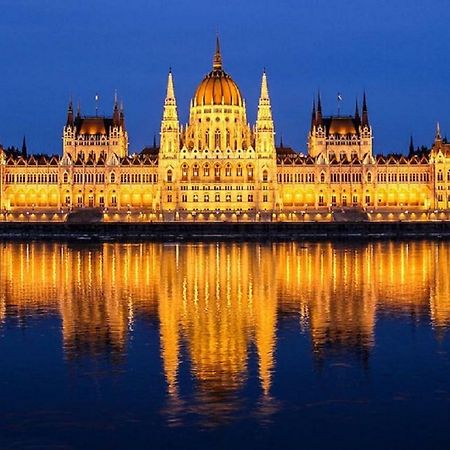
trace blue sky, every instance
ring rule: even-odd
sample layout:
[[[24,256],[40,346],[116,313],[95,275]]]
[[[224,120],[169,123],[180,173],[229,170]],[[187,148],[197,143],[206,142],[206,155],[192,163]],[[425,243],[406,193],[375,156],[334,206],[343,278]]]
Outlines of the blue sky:
[[[153,135],[159,131],[168,68],[172,66],[181,122],[187,122],[189,102],[203,76],[210,70],[216,32],[220,34],[225,69],[237,82],[247,102],[248,120],[254,123],[262,69],[266,66],[278,140],[282,134],[284,142],[299,150],[305,150],[313,94],[321,89],[324,113],[336,114],[336,92],[343,93],[342,112],[352,114],[356,98],[366,90],[370,117],[374,130],[376,152],[406,151],[411,132],[417,145],[432,143],[436,121],[440,121],[443,134],[450,134],[450,17],[448,1],[380,0],[309,0],[186,1],[174,0],[80,0],[69,2],[58,0],[0,0],[0,141],[4,146],[19,145],[25,133],[31,151],[57,153],[61,151],[61,130],[64,125],[68,99],[80,100],[83,114],[95,113],[94,95],[100,93],[100,111],[110,114],[115,89],[124,102],[131,151],[137,151],[153,141]]]

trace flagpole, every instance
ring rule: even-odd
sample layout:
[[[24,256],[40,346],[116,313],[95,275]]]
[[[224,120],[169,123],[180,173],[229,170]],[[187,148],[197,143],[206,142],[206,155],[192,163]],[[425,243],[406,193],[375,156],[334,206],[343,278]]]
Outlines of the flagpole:
[[[97,94],[95,95],[96,109],[96,117],[98,117],[98,105],[99,95]]]

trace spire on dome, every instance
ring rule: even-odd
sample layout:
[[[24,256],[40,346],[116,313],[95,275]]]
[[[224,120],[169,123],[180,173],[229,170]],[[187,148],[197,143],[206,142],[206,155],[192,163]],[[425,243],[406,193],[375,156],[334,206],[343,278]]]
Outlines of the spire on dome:
[[[216,41],[216,48],[213,60],[213,69],[216,70],[222,70],[222,58],[220,48],[219,36],[217,34]]]

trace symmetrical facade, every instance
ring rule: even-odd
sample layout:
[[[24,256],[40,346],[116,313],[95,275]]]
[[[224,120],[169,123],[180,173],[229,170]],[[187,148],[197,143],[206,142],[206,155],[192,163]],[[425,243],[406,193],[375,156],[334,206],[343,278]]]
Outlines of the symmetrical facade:
[[[182,126],[179,121],[172,73],[169,72],[162,119],[159,149],[146,149],[138,155],[129,155],[124,111],[115,97],[112,117],[82,116],[79,108],[75,115],[70,101],[63,133],[63,156],[29,156],[0,149],[0,219],[10,221],[22,220],[63,221],[78,211],[100,210],[105,221],[258,221],[356,220],[362,216],[374,220],[442,220],[450,218],[450,145],[443,140],[438,126],[432,151],[408,156],[374,156],[372,148],[373,137],[365,93],[360,116],[358,105],[353,116],[323,116],[320,95],[314,103],[306,155],[275,145],[275,133],[266,73],[262,77],[256,122],[252,127],[247,120],[245,101],[238,86],[223,68],[221,51],[217,40],[212,70],[204,77],[191,100],[189,122]]]

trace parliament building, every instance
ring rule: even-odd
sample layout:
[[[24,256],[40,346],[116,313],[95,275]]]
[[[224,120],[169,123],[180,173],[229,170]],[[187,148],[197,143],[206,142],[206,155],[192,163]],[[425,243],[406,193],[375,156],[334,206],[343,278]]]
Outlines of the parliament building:
[[[251,126],[247,120],[246,103],[237,84],[224,69],[218,40],[211,70],[201,81],[190,103],[189,123],[181,125],[179,121],[172,72],[168,74],[167,89],[162,116],[159,147],[147,148],[138,154],[130,155],[123,107],[115,99],[112,117],[84,116],[69,103],[66,123],[63,130],[63,156],[33,155],[0,147],[0,221],[64,221],[81,212],[100,215],[102,221],[239,221],[450,220],[450,146],[442,136],[438,125],[432,150],[401,155],[374,155],[372,148],[373,135],[365,94],[360,112],[357,104],[353,116],[327,116],[323,114],[320,95],[313,107],[306,155],[275,144],[275,131],[266,73],[262,76],[256,123]]]

